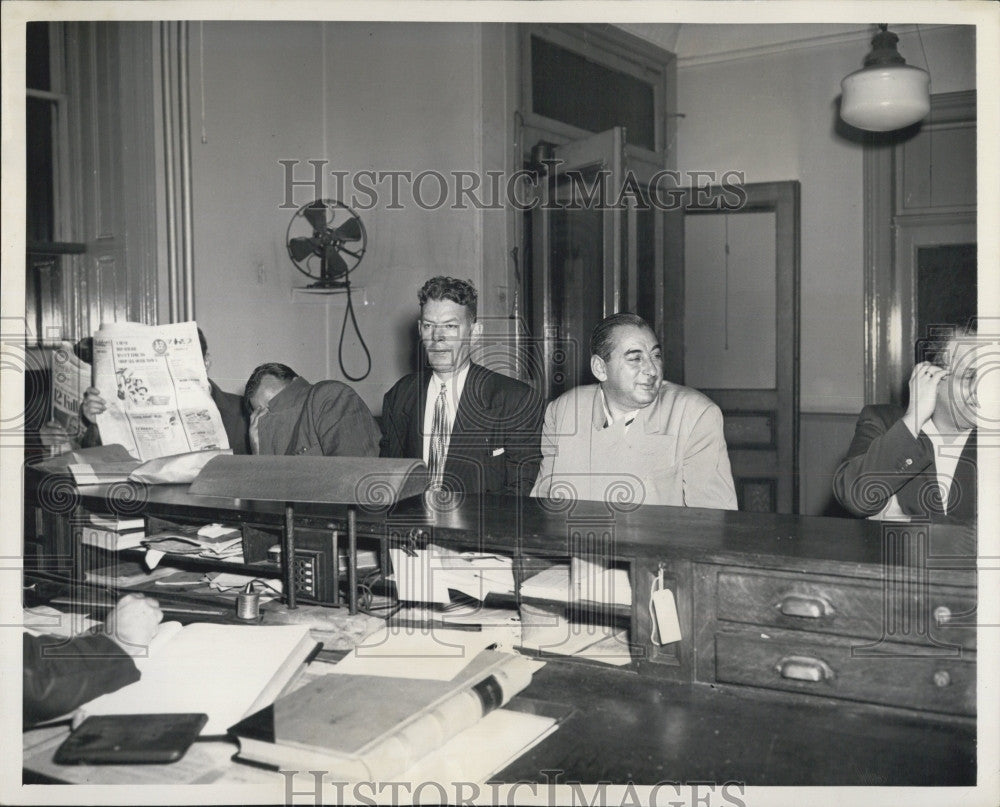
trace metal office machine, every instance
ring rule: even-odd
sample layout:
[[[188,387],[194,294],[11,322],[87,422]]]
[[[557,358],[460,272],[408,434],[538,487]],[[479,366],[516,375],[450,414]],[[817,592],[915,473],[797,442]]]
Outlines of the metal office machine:
[[[422,493],[427,485],[426,467],[418,460],[404,459],[338,457],[222,456],[210,461],[191,485],[190,492],[197,495],[264,501],[284,502],[285,511],[284,528],[281,537],[281,562],[286,601],[289,608],[295,608],[297,589],[309,584],[308,575],[311,568],[315,580],[317,555],[315,546],[307,546],[302,553],[297,546],[294,508],[295,504],[325,505],[347,505],[347,561],[349,610],[352,615],[357,612],[357,511],[359,507],[370,513],[386,510],[400,500]],[[339,559],[335,543],[330,558],[333,568],[325,571],[337,578]]]

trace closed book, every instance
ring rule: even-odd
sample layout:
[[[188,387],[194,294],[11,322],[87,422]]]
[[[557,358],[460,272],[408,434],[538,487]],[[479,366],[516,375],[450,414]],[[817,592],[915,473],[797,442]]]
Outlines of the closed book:
[[[477,655],[457,677],[449,681],[362,675],[327,675],[313,681],[229,729],[240,741],[239,759],[282,769],[299,768],[305,765],[319,766],[331,776],[350,781],[384,781],[410,768],[422,758],[499,707],[527,686],[538,663],[524,657],[486,650]]]

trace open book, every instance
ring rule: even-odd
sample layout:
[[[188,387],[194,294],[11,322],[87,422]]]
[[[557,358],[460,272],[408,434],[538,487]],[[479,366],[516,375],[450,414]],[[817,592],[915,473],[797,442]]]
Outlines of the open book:
[[[148,655],[134,659],[141,674],[140,680],[117,691],[99,697],[81,706],[77,713],[77,720],[93,715],[194,712],[208,713],[209,719],[201,735],[224,734],[233,723],[273,702],[318,647],[306,626],[254,626],[196,623],[183,627],[177,622],[164,623],[150,644]]]

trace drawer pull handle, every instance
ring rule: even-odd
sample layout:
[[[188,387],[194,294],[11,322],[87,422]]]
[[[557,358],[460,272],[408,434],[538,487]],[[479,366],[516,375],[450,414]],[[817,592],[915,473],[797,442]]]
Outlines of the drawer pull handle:
[[[781,613],[787,616],[815,619],[831,616],[835,613],[832,605],[825,599],[821,597],[810,597],[791,594],[783,597],[777,606]]]
[[[782,678],[810,682],[819,682],[831,679],[834,674],[832,668],[825,662],[816,658],[800,656],[789,656],[781,659],[776,667]]]
[[[934,683],[937,687],[942,688],[949,686],[951,682],[949,671],[943,670],[939,670],[934,673],[933,678]]]
[[[934,609],[933,614],[936,623],[940,625],[948,623],[951,620],[952,614],[950,610],[947,606],[939,606]]]

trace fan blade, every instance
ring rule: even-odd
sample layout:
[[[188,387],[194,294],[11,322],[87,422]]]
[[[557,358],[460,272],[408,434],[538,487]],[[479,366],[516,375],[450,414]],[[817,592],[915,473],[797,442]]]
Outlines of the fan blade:
[[[319,254],[318,246],[313,239],[305,237],[298,237],[292,239],[289,243],[290,253],[294,261],[300,261],[313,254]]]
[[[320,233],[326,228],[327,222],[326,212],[327,208],[325,204],[320,200],[316,200],[305,208],[303,215],[309,222],[315,232]]]
[[[339,254],[338,250],[332,244],[326,248],[324,258],[323,275],[324,279],[333,279],[345,275],[349,272],[349,268],[344,260]]]
[[[336,229],[334,233],[336,238],[341,241],[357,241],[361,239],[362,233],[359,220],[355,218],[351,218]]]

